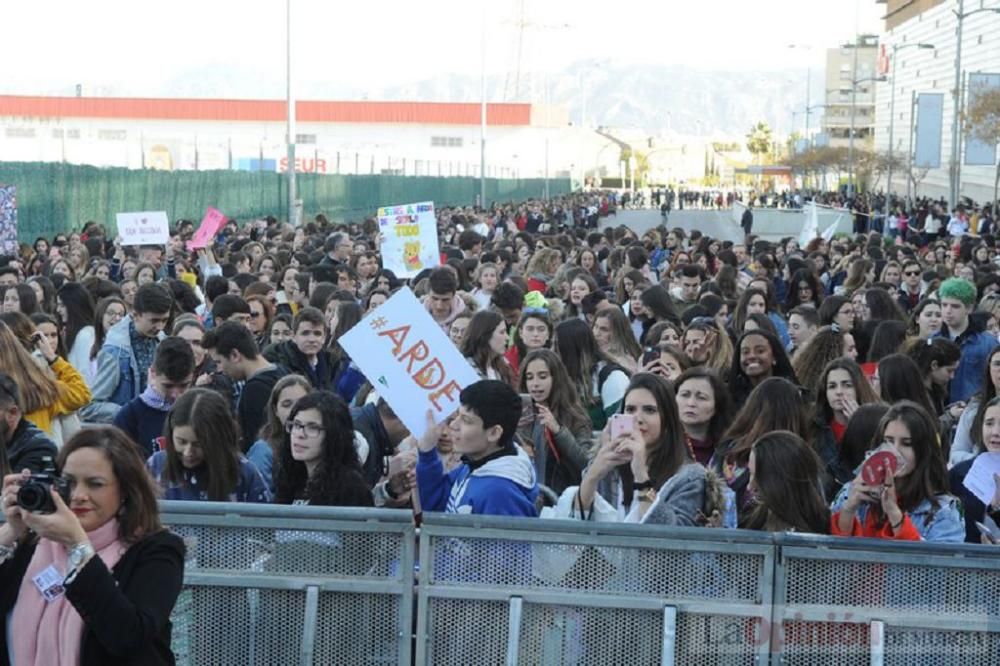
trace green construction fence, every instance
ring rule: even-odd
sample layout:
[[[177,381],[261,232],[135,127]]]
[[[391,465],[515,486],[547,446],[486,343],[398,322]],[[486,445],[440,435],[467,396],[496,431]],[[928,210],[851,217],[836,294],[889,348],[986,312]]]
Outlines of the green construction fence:
[[[285,219],[287,211],[287,179],[285,174],[271,172],[134,170],[53,163],[21,162],[0,162],[0,184],[17,186],[18,230],[20,242],[31,242],[37,237],[80,229],[83,223],[92,219],[115,229],[115,213],[135,211],[165,211],[171,220],[182,218],[200,220],[207,206],[214,206],[231,218],[242,220],[271,215]],[[481,187],[479,178],[376,175],[338,175],[298,174],[296,181],[306,220],[321,212],[331,219],[358,220],[374,213],[377,207],[432,200],[437,207],[475,204]],[[486,179],[486,203],[528,200],[544,195],[545,179]],[[571,192],[571,180],[553,178],[548,180],[551,197]]]

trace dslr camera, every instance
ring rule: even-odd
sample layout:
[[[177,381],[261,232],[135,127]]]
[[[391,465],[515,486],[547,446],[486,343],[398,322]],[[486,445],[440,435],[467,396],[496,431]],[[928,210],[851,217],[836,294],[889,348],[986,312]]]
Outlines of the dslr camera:
[[[44,471],[32,475],[21,485],[16,498],[18,506],[29,512],[47,514],[55,512],[56,508],[50,491],[54,487],[66,503],[70,503],[70,487],[68,481],[59,475],[51,458],[43,458]]]

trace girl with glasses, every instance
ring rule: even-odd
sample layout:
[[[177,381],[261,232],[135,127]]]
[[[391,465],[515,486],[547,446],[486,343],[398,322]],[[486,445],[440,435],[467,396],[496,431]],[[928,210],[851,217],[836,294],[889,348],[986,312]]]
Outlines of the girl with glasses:
[[[359,455],[355,445],[353,425],[347,405],[333,393],[328,391],[317,391],[302,398],[296,402],[285,425],[289,444],[280,450],[275,474],[276,502],[283,504],[303,504],[329,506],[373,506],[372,494],[363,474]]]

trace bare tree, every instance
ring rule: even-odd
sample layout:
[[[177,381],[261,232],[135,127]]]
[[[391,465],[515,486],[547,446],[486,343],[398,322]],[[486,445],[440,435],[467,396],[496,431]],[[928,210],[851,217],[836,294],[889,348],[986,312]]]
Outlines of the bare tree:
[[[965,114],[965,127],[967,135],[986,144],[996,146],[1000,141],[1000,88],[991,88],[976,91],[976,95],[970,94],[969,104]],[[1000,203],[1000,159],[998,159],[994,184],[994,203]]]

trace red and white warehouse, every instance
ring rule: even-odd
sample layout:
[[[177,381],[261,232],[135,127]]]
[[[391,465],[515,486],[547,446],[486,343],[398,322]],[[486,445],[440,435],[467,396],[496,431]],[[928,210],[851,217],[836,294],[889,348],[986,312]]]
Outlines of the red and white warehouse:
[[[286,103],[282,100],[164,99],[136,98],[0,96],[0,161],[33,161],[176,170],[236,169],[282,171],[286,169]],[[334,101],[299,101],[296,106],[298,172],[421,175],[479,175],[480,149],[480,107],[478,103]],[[487,177],[545,177],[547,152],[550,177],[567,177],[591,164],[605,141],[591,132],[569,126],[565,110],[523,103],[489,104],[487,112]]]

